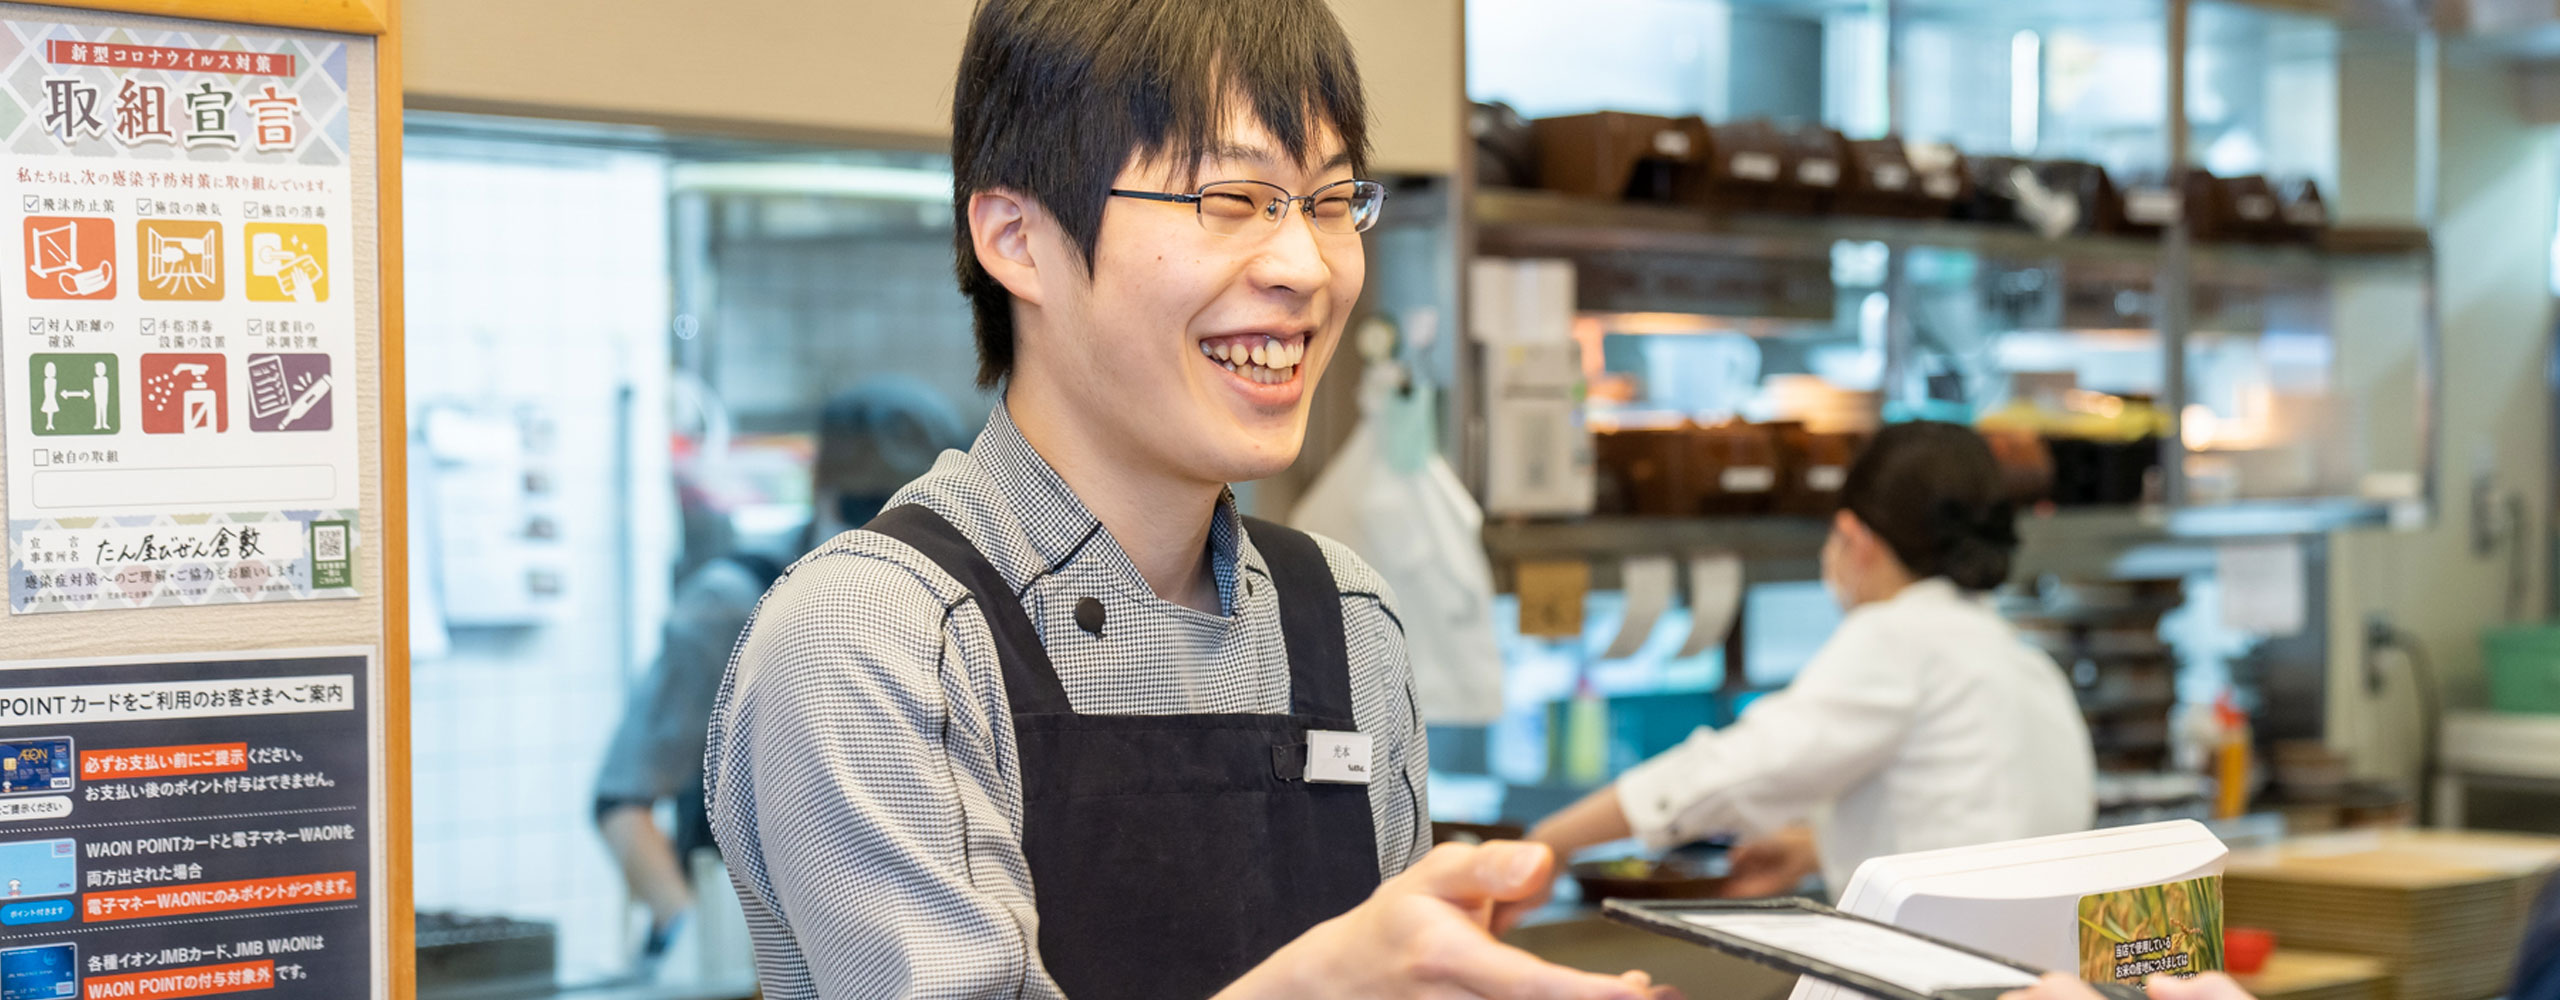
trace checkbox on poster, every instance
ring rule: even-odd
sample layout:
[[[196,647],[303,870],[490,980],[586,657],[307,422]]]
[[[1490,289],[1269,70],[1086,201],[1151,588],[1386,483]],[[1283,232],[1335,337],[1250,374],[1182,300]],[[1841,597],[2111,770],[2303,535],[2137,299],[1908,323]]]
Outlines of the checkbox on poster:
[[[34,467],[44,467],[48,465],[50,454],[48,450],[42,449],[34,449],[30,453]]]
[[[155,331],[155,319],[150,317],[145,317],[140,320],[140,332],[144,335],[152,335]]]
[[[28,329],[30,333],[41,333],[43,330],[43,319],[35,317],[30,317],[28,323]]]
[[[22,198],[22,210],[28,212],[40,212],[42,203],[40,196],[27,195]]]

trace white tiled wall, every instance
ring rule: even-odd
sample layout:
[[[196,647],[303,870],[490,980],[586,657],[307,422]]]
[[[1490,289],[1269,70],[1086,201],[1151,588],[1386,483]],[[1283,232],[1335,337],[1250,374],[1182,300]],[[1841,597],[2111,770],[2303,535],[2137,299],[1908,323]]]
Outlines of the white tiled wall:
[[[627,682],[653,654],[674,535],[666,446],[668,282],[665,163],[657,156],[511,143],[413,140],[405,171],[408,386],[413,430],[427,408],[456,405],[502,414],[530,407],[557,428],[557,439],[540,461],[553,474],[564,590],[547,625],[444,629],[431,599],[414,606],[413,710],[417,906],[552,921],[560,927],[563,981],[591,978],[622,967],[627,895],[591,823],[592,777],[619,713]],[[413,447],[412,474],[428,496],[436,463],[426,449]],[[434,546],[419,545],[421,594],[432,594]],[[433,531],[434,503],[420,503],[412,515]]]
[[[730,240],[717,245],[716,385],[740,421],[804,427],[834,393],[865,377],[896,373],[940,391],[973,435],[994,401],[974,386],[976,359],[970,312],[952,277],[948,229],[892,236],[809,240]]]

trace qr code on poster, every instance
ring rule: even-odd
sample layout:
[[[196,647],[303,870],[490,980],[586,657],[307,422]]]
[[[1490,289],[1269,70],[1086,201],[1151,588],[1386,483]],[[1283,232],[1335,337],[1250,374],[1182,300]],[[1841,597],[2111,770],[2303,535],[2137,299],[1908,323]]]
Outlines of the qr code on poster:
[[[327,526],[314,529],[314,558],[318,561],[337,561],[346,559],[347,528],[341,526]]]

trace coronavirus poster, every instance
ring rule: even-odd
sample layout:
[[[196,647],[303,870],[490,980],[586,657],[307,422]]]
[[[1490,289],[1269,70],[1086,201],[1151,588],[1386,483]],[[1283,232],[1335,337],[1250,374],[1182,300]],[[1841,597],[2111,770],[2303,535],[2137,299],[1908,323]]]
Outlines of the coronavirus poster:
[[[249,32],[0,21],[0,204],[19,206],[19,220],[0,239],[0,426],[5,426],[10,610],[26,613],[354,597],[360,478],[354,371],[361,329],[355,305],[352,110],[346,42]]]

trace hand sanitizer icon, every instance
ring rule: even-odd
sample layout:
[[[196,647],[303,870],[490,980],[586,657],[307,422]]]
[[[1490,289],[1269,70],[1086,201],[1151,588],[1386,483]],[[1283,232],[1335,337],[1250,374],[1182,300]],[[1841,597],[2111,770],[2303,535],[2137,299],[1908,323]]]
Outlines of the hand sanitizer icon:
[[[189,433],[216,431],[219,414],[219,396],[205,380],[210,366],[190,363],[177,365],[171,370],[177,375],[190,379],[192,383],[181,395],[182,409],[182,432]]]
[[[227,367],[223,356],[215,354],[145,354],[140,360],[141,380],[137,392],[127,393],[141,403],[143,433],[185,435],[226,433],[228,429]]]

